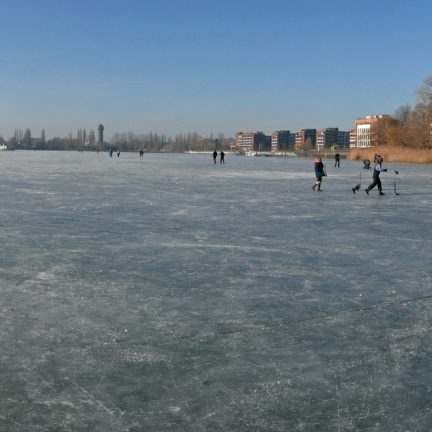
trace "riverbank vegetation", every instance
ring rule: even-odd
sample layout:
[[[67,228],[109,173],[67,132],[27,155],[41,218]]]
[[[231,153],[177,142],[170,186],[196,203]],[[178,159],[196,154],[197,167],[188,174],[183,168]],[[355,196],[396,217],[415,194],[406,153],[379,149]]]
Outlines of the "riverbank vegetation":
[[[348,159],[355,160],[373,160],[374,154],[378,153],[382,155],[385,161],[393,162],[432,163],[432,75],[425,79],[422,85],[417,92],[417,100],[415,106],[405,105],[400,106],[395,112],[392,121],[381,122],[375,131],[378,147],[359,149],[361,148],[352,149],[347,156]]]
[[[432,150],[427,148],[411,148],[406,146],[402,147],[403,146],[386,145],[388,146],[381,146],[372,148],[358,149],[352,149],[347,158],[351,160],[364,160],[368,159],[372,162],[376,153],[380,154],[386,162],[397,162],[420,163],[432,163]]]

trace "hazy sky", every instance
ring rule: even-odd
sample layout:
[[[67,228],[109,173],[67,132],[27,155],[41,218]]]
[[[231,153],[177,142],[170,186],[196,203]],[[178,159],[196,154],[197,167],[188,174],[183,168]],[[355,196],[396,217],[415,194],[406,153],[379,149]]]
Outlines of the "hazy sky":
[[[195,131],[204,135],[222,133],[230,135],[239,130],[259,130],[270,134],[273,130],[332,127],[348,130],[356,118],[368,114],[391,113],[402,104],[415,102],[415,92],[427,76],[432,74],[431,45],[432,37],[432,0],[261,0],[115,0],[0,0],[0,135],[12,136],[15,128],[31,128],[32,136],[40,136],[41,129],[45,128],[47,137],[75,134],[78,128],[95,129],[102,121],[107,139],[115,132],[128,131],[143,133],[152,131],[170,135]]]

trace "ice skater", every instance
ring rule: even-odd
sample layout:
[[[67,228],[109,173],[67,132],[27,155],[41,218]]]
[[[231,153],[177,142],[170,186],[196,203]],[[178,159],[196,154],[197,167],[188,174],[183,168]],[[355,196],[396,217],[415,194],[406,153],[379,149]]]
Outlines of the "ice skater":
[[[375,164],[373,172],[373,181],[365,190],[366,194],[369,195],[369,191],[375,187],[376,186],[377,186],[379,191],[379,195],[386,195],[382,191],[382,186],[380,178],[380,174],[381,172],[385,172],[388,170],[382,168],[383,158],[379,154],[375,155],[374,160]]]
[[[339,153],[336,153],[335,156],[335,167],[341,168],[340,167],[340,157],[341,157]]]
[[[223,151],[223,149],[220,153],[220,164],[224,164],[224,155],[225,155]]]
[[[321,191],[321,189],[322,177],[326,175],[324,169],[324,165],[321,158],[317,157],[315,160],[314,167],[315,171],[316,181],[312,189],[315,191],[317,187],[317,191]]]
[[[363,169],[367,169],[367,170],[371,169],[371,163],[369,159],[365,159],[367,160],[363,160]]]
[[[218,151],[214,150],[213,155],[214,164],[218,163],[216,162],[217,156],[217,152]]]

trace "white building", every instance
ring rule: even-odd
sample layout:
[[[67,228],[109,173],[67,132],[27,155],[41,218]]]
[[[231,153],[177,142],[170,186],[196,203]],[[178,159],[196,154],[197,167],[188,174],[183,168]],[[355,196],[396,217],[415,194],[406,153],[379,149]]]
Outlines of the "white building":
[[[385,114],[380,114],[378,115],[368,115],[355,121],[355,125],[350,136],[350,148],[363,148],[374,147],[380,144],[380,140],[378,132],[385,126],[393,124],[398,121]]]

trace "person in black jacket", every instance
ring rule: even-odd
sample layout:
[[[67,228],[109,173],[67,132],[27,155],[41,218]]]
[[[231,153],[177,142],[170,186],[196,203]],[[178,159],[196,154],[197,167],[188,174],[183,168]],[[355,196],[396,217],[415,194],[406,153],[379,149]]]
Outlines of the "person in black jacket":
[[[214,150],[213,155],[214,164],[218,163],[216,161],[217,156],[217,152],[218,151]]]
[[[224,164],[224,159],[225,153],[224,155],[223,149],[220,153],[220,164]]]
[[[325,172],[323,163],[321,158],[315,158],[315,162],[314,166],[315,170],[316,181],[312,189],[315,191],[316,187],[318,191],[322,191],[321,190],[322,177],[325,176]]]

